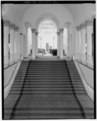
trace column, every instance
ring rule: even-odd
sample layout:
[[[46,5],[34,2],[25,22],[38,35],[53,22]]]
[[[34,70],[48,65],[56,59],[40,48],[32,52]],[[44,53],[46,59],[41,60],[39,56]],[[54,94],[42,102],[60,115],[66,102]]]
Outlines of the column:
[[[21,42],[20,46],[21,45],[20,49],[21,59],[23,59],[23,35],[24,34],[20,33],[20,44]]]
[[[60,35],[59,34],[61,33],[57,32],[57,55],[59,58],[60,54],[60,41],[59,37]]]
[[[67,45],[66,38],[66,28],[64,28],[63,35],[63,56],[66,56],[66,51],[67,53],[66,48],[66,43]]]
[[[82,58],[82,53],[81,49],[82,39],[81,32],[81,28],[79,31],[79,58],[81,62]]]
[[[35,40],[36,36],[35,38],[36,35],[35,34],[36,30],[34,29],[32,29],[32,59],[35,59],[36,54],[35,51]]]
[[[18,60],[20,60],[21,56],[21,48],[20,50],[21,46],[21,43],[19,31],[18,32]]]
[[[67,31],[67,35],[65,36],[67,36],[66,41],[66,56],[69,56],[70,54],[70,44],[69,46],[70,40],[70,36],[69,38],[70,34],[70,23],[68,21],[65,25],[65,27]]]
[[[27,55],[29,58],[30,54],[30,38],[31,40],[30,31],[32,34],[31,29],[31,27],[29,26],[25,28],[27,29],[26,33],[27,31]]]
[[[78,51],[77,53],[78,49],[78,43],[77,38],[78,34],[77,36],[78,33],[76,28],[75,31],[75,59],[77,59],[77,55]]]
[[[7,20],[2,21],[4,22],[4,30],[3,34],[4,40],[4,67],[7,67],[9,63],[9,47],[8,43],[9,39],[9,28],[10,22]]]
[[[86,20],[87,28],[87,60],[89,64],[93,65],[92,51],[92,42],[93,28],[93,20],[88,20],[87,22]]]
[[[69,22],[68,25],[68,57],[72,57],[73,55],[72,50],[73,52],[73,46],[72,39],[72,35],[71,26]]]
[[[35,32],[35,37],[36,35],[35,40],[35,56],[37,56],[38,50],[38,32]]]
[[[14,46],[14,52],[15,58],[15,62],[17,62],[18,58],[18,27],[15,26],[15,33]]]
[[[81,38],[82,36],[81,41],[81,47],[82,59],[83,62],[86,62],[86,25],[85,24],[81,24]]]
[[[26,26],[26,38],[27,50],[27,57],[29,57],[29,33],[28,35],[29,28],[30,27]]]
[[[12,24],[10,26],[10,64],[13,64],[14,62],[14,43],[15,33],[14,32],[15,26],[16,25]]]
[[[30,27],[29,23],[25,23],[25,32],[26,30],[25,34],[24,47],[24,53],[25,55],[23,56],[28,57],[28,35],[27,37],[28,30],[29,26]]]
[[[25,56],[25,47],[26,45],[25,44],[26,38],[24,34],[23,36],[23,59]]]
[[[68,58],[69,54],[69,36],[68,38],[69,34],[69,30],[66,26],[67,33],[66,37],[67,35],[66,42],[66,55]]]
[[[21,60],[20,59],[20,39],[19,30],[18,32],[19,28],[17,26],[18,31],[17,29],[17,61]]]
[[[76,27],[77,34],[76,43],[76,58],[79,59],[79,27]]]
[[[79,26],[77,27],[78,33],[78,59],[81,60],[81,27]]]
[[[22,47],[23,51],[22,49],[23,59],[24,57],[24,47],[25,35],[23,34],[22,38],[23,37],[22,43],[23,43],[22,45],[23,49]]]
[[[63,29],[64,31],[63,27],[61,30],[60,28],[60,59],[63,59]]]

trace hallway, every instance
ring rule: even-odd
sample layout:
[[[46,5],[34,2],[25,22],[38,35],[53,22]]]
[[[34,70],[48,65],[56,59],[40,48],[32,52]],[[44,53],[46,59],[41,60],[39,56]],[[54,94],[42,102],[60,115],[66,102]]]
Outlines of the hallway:
[[[58,61],[32,61],[26,62],[28,61],[23,61],[21,66],[19,70],[9,95],[6,100],[4,106],[4,119],[73,119],[94,118],[93,107],[93,103],[86,93],[86,92],[80,79],[73,61],[72,60],[69,62],[57,60]],[[73,72],[68,71],[70,70],[69,66],[73,66],[72,67]],[[73,78],[75,81],[71,82]]]
[[[43,3],[40,1],[35,2],[31,1],[19,1],[17,2],[13,0],[8,4],[6,0],[1,2],[2,18],[1,17],[2,25],[2,37],[1,41],[2,49],[2,75],[2,101],[4,104],[2,102],[2,119],[21,119],[25,120],[30,119],[95,119],[97,113],[95,104],[96,104],[95,96],[96,92],[96,88],[95,69],[95,54],[96,56],[95,47],[95,35],[96,13],[96,4],[95,0],[88,2],[81,0],[76,3],[72,0],[73,4],[69,2],[64,1],[62,3],[55,1],[47,1],[43,1]]]

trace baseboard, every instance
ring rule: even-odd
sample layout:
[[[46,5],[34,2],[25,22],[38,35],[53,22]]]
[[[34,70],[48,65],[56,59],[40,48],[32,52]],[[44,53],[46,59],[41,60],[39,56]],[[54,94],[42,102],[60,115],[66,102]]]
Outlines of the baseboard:
[[[21,64],[21,61],[19,61],[17,65],[16,69],[10,82],[4,89],[4,101],[6,99],[10,92],[12,86],[14,82],[16,76],[19,68]]]
[[[74,62],[77,69],[81,79],[85,89],[88,95],[91,99],[94,103],[94,90],[89,86],[84,78],[84,77],[81,71],[77,62],[75,60]]]

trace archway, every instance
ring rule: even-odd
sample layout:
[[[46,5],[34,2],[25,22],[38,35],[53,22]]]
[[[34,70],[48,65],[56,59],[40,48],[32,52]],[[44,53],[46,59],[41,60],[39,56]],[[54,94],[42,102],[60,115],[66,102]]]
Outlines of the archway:
[[[47,18],[43,19],[40,23],[38,27],[38,55],[47,56],[57,56],[57,27],[55,22],[50,18]]]

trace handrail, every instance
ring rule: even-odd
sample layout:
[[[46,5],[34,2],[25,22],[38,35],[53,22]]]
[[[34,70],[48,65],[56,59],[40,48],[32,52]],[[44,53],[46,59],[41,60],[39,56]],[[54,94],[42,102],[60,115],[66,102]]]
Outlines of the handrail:
[[[5,70],[19,62],[23,60],[18,60],[20,61],[15,62],[7,67],[3,68],[3,70]]]
[[[93,87],[91,87],[91,86],[87,81],[86,77],[85,77],[81,68],[80,67],[78,63],[78,66],[83,76],[83,77],[85,80],[88,86],[92,88],[93,89]]]
[[[4,56],[4,67],[3,67],[4,70],[12,66],[22,60],[20,59],[22,55],[17,53],[15,54],[10,55],[10,57],[9,56]],[[10,60],[10,58],[13,58],[16,59],[11,63],[11,61],[9,61]],[[8,62],[6,62],[6,58]],[[5,67],[5,65],[8,65]],[[5,62],[6,62],[6,63]]]
[[[3,87],[6,88],[8,86],[14,74],[17,67],[18,66],[16,66],[12,74],[10,79],[9,80],[8,84],[5,86]],[[14,65],[14,64],[13,63],[13,65]]]
[[[87,67],[88,67],[88,68],[93,70],[94,66],[93,68],[93,59],[92,55],[88,55],[80,53],[77,53],[75,57],[75,60],[81,64]]]
[[[87,64],[83,63],[83,62],[76,59],[74,60],[76,61],[82,65],[92,70],[95,68],[91,67]]]

